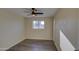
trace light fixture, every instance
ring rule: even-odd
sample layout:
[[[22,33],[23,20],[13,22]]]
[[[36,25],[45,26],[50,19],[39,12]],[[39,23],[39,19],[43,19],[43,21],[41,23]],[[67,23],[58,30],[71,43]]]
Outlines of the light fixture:
[[[32,14],[32,16],[37,16],[34,14]]]

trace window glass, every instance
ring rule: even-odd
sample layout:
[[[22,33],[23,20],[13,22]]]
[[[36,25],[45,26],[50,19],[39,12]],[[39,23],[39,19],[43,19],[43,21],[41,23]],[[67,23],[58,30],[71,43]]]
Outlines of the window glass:
[[[33,21],[33,29],[44,29],[44,21]]]

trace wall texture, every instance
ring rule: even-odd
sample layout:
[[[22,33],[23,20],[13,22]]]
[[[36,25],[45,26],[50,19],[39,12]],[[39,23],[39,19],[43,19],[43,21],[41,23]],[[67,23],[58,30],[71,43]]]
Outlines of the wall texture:
[[[54,24],[53,22],[54,26],[54,35],[53,33],[54,37],[53,38],[56,44],[58,49],[61,50],[60,43],[60,30],[63,32],[66,37],[75,48],[77,48],[77,23],[78,17],[76,16],[78,16],[77,12],[78,14],[77,9],[73,8],[75,9],[71,8],[66,8],[64,9],[60,9],[56,15],[55,14],[54,20]],[[66,48],[68,47],[66,46],[65,46]]]
[[[11,47],[24,39],[24,22],[23,18],[14,14],[8,12],[4,9],[0,9],[0,50],[5,50]]]
[[[44,18],[46,17],[42,18],[36,17],[34,18],[29,18],[25,19],[25,39],[35,39],[48,40],[52,40],[52,18]],[[45,22],[45,29],[38,29],[40,30],[34,29],[32,27],[32,22],[35,20],[44,20]]]

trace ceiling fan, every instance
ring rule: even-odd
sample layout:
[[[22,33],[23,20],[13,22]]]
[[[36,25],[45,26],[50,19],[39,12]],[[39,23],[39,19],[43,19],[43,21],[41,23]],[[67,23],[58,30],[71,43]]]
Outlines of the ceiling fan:
[[[30,12],[27,12],[29,13],[33,16],[42,15],[45,13],[41,12],[35,8],[30,8],[32,9],[28,11]],[[25,12],[27,13],[26,11],[28,10],[26,8]]]

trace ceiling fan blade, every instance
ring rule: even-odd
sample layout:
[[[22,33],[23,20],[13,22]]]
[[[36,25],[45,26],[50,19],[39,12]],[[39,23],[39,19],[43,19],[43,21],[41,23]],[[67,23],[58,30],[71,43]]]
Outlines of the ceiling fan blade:
[[[32,16],[30,15],[35,16],[45,14],[41,12],[40,13],[39,9],[33,8],[24,8],[24,12],[25,12],[27,16]]]
[[[31,14],[26,14],[26,16],[31,16]]]
[[[31,11],[26,11],[25,9],[24,13],[31,13]]]
[[[33,13],[36,14],[45,14],[43,13]]]

